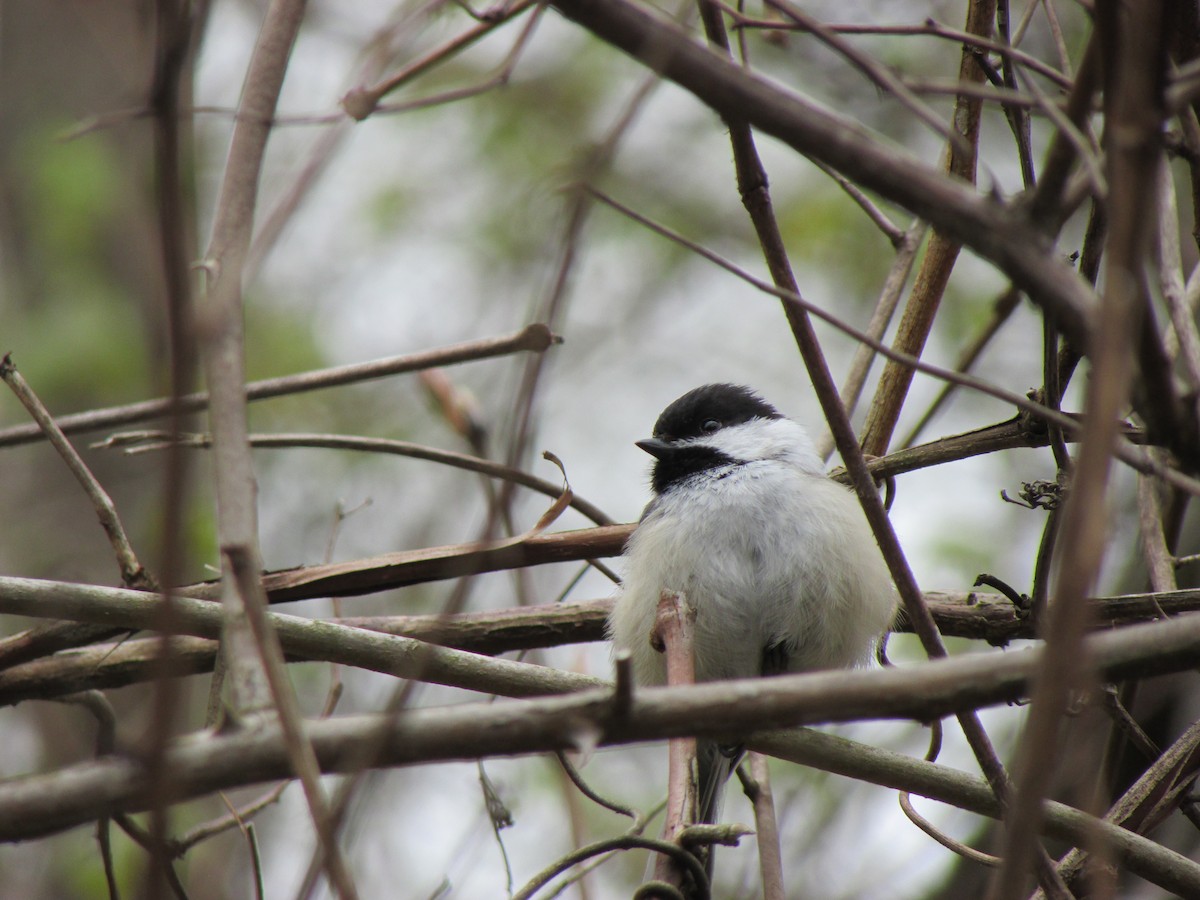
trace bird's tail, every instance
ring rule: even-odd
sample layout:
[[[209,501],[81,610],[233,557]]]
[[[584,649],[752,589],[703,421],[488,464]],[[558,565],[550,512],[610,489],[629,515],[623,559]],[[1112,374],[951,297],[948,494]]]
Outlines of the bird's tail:
[[[727,745],[700,739],[697,743],[697,824],[716,824],[719,819],[726,782],[743,754],[744,748],[740,745]],[[700,857],[710,881],[713,873],[713,845],[707,845]]]

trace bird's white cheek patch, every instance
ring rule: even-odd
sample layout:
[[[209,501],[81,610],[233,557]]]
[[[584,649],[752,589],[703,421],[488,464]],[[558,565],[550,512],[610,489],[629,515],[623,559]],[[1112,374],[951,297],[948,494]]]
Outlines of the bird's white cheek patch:
[[[774,459],[788,462],[806,471],[821,472],[823,467],[806,432],[801,426],[789,419],[755,419],[745,423],[725,428],[696,442],[710,447],[736,460],[747,461]]]

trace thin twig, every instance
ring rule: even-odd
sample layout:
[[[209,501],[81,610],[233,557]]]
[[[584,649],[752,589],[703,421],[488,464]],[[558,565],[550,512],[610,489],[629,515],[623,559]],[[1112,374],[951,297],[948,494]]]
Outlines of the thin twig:
[[[431,69],[450,60],[485,36],[502,25],[537,5],[537,0],[518,0],[496,17],[485,20],[410,63],[398,72],[372,86],[355,87],[342,98],[341,104],[351,118],[360,121],[368,117],[378,108],[383,97]]]
[[[870,220],[883,234],[898,252],[902,252],[906,247],[911,233],[918,227],[916,222],[906,231],[901,229],[872,201],[870,197],[839,172],[824,163],[815,161],[814,165],[827,176],[831,178],[862,210]]]
[[[905,78],[904,83],[917,95],[964,96],[998,105],[1007,113],[1012,110],[1038,112],[1042,103],[1035,95],[1015,89],[940,79],[923,79]]]
[[[54,447],[89,499],[116,555],[123,583],[132,588],[157,590],[155,579],[139,562],[121,522],[114,503],[84,462],[12,361],[11,354],[5,354],[0,361],[0,376],[33,418],[39,431]]]
[[[437,349],[317,370],[247,383],[244,387],[246,400],[254,401],[349,384],[430,368],[498,357],[526,351],[540,353],[563,340],[541,324],[532,324],[512,334],[460,343]],[[60,416],[56,420],[63,433],[70,434],[108,429],[163,417],[170,414],[172,399],[162,398],[122,406]],[[0,429],[0,448],[29,443],[46,437],[36,424]],[[178,408],[183,412],[195,412],[207,408],[210,398],[206,391],[178,397]]]
[[[996,397],[1044,420],[1058,425],[1072,436],[1079,431],[1078,422],[1027,397],[1003,389],[967,374],[956,373],[896,350],[845,322],[838,317],[805,299],[794,291],[778,287],[756,277],[710,250],[650,219],[593,187],[588,187],[589,192],[617,211],[668,239],[684,246],[763,292],[779,298],[822,320],[886,357],[916,371]],[[1157,476],[1173,486],[1200,497],[1200,482],[1143,454],[1124,442],[1120,442],[1115,451],[1119,459],[1136,470]]]
[[[265,448],[325,448],[389,454],[427,460],[512,482],[555,499],[562,494],[561,486],[498,463],[464,454],[399,440],[347,435],[294,433],[290,434],[251,434],[247,436],[251,446]],[[162,432],[143,431],[117,434],[91,446],[95,448],[121,448],[128,454],[160,450],[170,446],[169,435]],[[599,525],[613,524],[613,520],[592,503],[572,495],[570,506]],[[209,449],[212,445],[212,437],[206,434],[188,434],[177,437],[183,447]]]
[[[1045,77],[1060,88],[1069,89],[1072,83],[1070,77],[1048,65],[1043,61],[1014,47],[982,35],[956,29],[931,19],[926,19],[922,25],[880,25],[824,23],[823,28],[832,34],[867,36],[929,36],[1009,57],[1012,61]],[[766,20],[750,18],[722,2],[721,7],[734,18],[734,27],[738,29],[758,29],[796,31],[807,31],[803,24],[770,19]]]
[[[1073,122],[1069,114],[1060,109],[1059,105],[1046,96],[1034,79],[1020,73],[1026,88],[1036,97],[1038,109],[1045,113],[1065,140],[1074,148],[1077,157],[1083,165],[1083,170],[1094,197],[1101,200],[1107,197],[1108,187],[1103,171],[1102,160],[1098,158],[1098,152],[1082,129]]]
[[[1122,734],[1149,762],[1154,762],[1162,755],[1162,751],[1140,726],[1125,706],[1116,687],[1112,685],[1105,685],[1102,692],[1105,710],[1112,719],[1118,733]]]
[[[579,244],[592,210],[591,197],[585,190],[571,190],[565,212],[565,219],[556,250],[556,262],[552,279],[538,305],[539,319],[551,326],[563,317],[570,297],[571,277],[577,261]],[[602,174],[615,158],[621,143],[661,81],[655,73],[650,73],[636,85],[613,123],[598,144],[582,162],[581,182],[585,183]],[[504,458],[509,466],[518,467],[528,449],[527,443],[532,424],[534,398],[544,370],[545,359],[536,357],[527,361],[523,369],[509,428]],[[502,510],[507,509],[511,498],[508,492],[502,492],[498,502]]]
[[[262,594],[262,584],[256,569],[252,567],[252,557],[239,547],[224,550],[230,572],[244,601],[244,609],[269,685],[273,702],[288,751],[290,767],[300,780],[317,834],[319,847],[332,884],[342,898],[353,900],[357,895],[351,874],[331,827],[328,801],[320,784],[320,768],[313,747],[305,735],[299,705],[291,682],[286,674],[284,655],[277,636],[265,611],[266,596],[252,597],[255,592]]]
[[[1062,73],[1069,81],[1072,76],[1072,70],[1070,57],[1064,37],[1063,31],[1053,4],[1050,0],[1038,0],[1037,5],[1043,9],[1052,38],[1057,52]],[[1030,7],[1034,6],[1031,2]]]
[[[577,867],[574,873],[566,877],[546,896],[546,900],[552,900],[560,895],[572,885],[579,882],[588,874],[598,868],[621,851],[614,850],[609,854],[604,854],[594,857],[588,862]],[[645,814],[637,817],[626,833],[632,835],[641,835],[649,822],[661,812],[665,806],[665,799]]]
[[[1155,260],[1161,293],[1168,313],[1180,360],[1192,393],[1200,389],[1200,337],[1183,278],[1183,267],[1179,236],[1179,216],[1175,195],[1175,187],[1168,162],[1165,157],[1159,162],[1156,194],[1158,199],[1156,221]]]
[[[56,698],[58,702],[82,706],[97,720],[97,731],[95,745],[95,756],[99,758],[111,753],[115,747],[116,715],[111,703],[99,690],[86,690]],[[105,815],[98,818],[96,824],[96,834],[110,900],[119,900],[120,894],[112,852],[111,829],[112,818]]]
[[[1034,186],[1036,180],[1032,155],[1029,117],[1025,109],[1014,105],[1005,105],[1003,108],[1016,142],[1023,184],[1026,191]],[[1014,43],[1010,33],[1009,12],[1009,0],[999,0],[996,7],[996,20],[998,36],[1003,43],[1010,46]],[[1001,60],[1002,85],[1010,91],[1017,91],[1016,73],[1011,54],[1002,54]]]
[[[865,329],[865,333],[881,343],[894,314],[928,229],[927,223],[917,220],[903,233],[897,252],[885,280],[870,320]],[[840,392],[843,403],[851,415],[855,412],[868,375],[877,352],[867,344],[860,344],[856,350]],[[827,460],[834,446],[831,432],[823,432],[815,443],[818,453]]]
[[[990,867],[998,867],[1000,860],[997,856],[979,851],[950,837],[918,812],[912,804],[911,795],[907,792],[902,792],[898,795],[901,808],[907,818],[923,832],[940,844],[968,861]]]
[[[539,890],[563,872],[593,857],[608,854],[616,850],[647,849],[669,857],[704,885],[703,868],[694,856],[674,843],[630,834],[607,839],[580,848],[561,858],[537,874],[513,896],[513,900],[531,900]],[[697,895],[697,900],[707,900],[709,892],[705,889]]]
[[[222,794],[229,810],[228,814],[207,822],[201,823],[171,843],[172,849],[176,856],[181,856],[196,845],[212,837],[225,832],[235,827],[245,831],[250,821],[260,812],[277,803],[292,781],[283,781],[257,799],[239,808],[234,808]]]
[[[902,105],[936,134],[943,138],[960,153],[972,153],[967,143],[971,136],[958,133],[951,127],[946,125],[942,118],[922,101],[889,69],[872,56],[858,49],[821,23],[787,0],[765,0],[766,5],[784,15],[804,31],[812,34],[847,60],[866,75],[877,87],[895,96]]]
[[[750,752],[744,764],[738,767],[737,772],[745,792],[753,805],[762,887],[763,900],[783,900],[787,896],[784,883],[780,837],[774,801],[771,789],[768,757],[756,752]]]
[[[586,797],[593,802],[610,811],[637,821],[640,817],[634,809],[605,798],[594,791],[586,782],[576,768],[569,760],[564,753],[560,751],[556,755],[561,767],[575,787]]]
[[[1014,289],[1010,288],[993,301],[991,316],[977,335],[963,346],[953,364],[953,371],[967,374],[1019,305],[1020,293]],[[911,447],[936,415],[960,385],[953,381],[943,386],[936,397],[918,421],[900,442],[902,448]]]

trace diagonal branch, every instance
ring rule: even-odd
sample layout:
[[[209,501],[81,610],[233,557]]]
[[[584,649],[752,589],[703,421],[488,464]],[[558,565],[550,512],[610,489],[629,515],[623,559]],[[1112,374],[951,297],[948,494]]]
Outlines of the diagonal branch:
[[[754,74],[697,43],[681,29],[624,0],[555,0],[553,4],[563,15],[677,83],[721,115],[748,124],[775,137],[802,154],[829,165],[861,185],[902,206],[958,239],[1006,273],[1035,303],[1044,308],[1077,348],[1090,348],[1095,297],[1090,287],[1053,252],[1050,244],[1020,214],[952,179],[845,116],[829,111]]]
[[[115,553],[123,583],[132,588],[156,589],[155,578],[141,565],[129,540],[112,499],[101,485],[12,361],[11,354],[5,354],[0,361],[0,377],[10,388],[35,421],[35,426],[50,442],[88,497]]]

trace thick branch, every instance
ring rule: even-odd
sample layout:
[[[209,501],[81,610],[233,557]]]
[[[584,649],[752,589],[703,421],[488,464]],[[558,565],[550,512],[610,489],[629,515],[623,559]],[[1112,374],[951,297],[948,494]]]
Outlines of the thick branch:
[[[427,641],[485,655],[605,640],[605,625],[612,600],[593,601],[444,616],[391,616],[342,618],[331,623]],[[0,707],[31,699],[46,699],[86,690],[122,687],[155,677],[157,638],[130,640],[63,653],[0,671]],[[1032,618],[1019,613],[1008,600],[992,594],[931,592],[924,596],[940,632],[945,636],[984,640],[994,644],[1035,637]],[[1141,594],[1096,599],[1095,621],[1103,628],[1157,620],[1161,611],[1172,616],[1200,610],[1200,589],[1160,594]],[[289,661],[339,661],[374,669],[376,645],[368,634],[358,650],[359,635],[340,632],[339,643],[302,652],[299,645],[284,641]],[[175,638],[168,673],[179,676],[211,671],[217,642],[201,638]],[[899,633],[910,629],[903,615],[894,628]],[[115,592],[113,602],[122,603],[121,591]],[[6,595],[0,583],[0,610]]]
[[[913,718],[926,721],[957,711],[1014,700],[1026,695],[1030,676],[1044,653],[1038,649],[1020,653],[988,653],[923,663],[903,669],[820,673],[672,688],[649,688],[637,693],[628,707],[615,705],[611,690],[590,690],[566,697],[416,710],[388,720],[380,764],[399,765],[520,754],[694,735],[726,740],[770,728],[875,718]],[[122,756],[74,766],[58,772],[13,780],[0,786],[0,840],[23,840],[86,822],[115,809],[138,809],[144,802],[144,780],[137,761]],[[279,728],[269,725],[250,732],[206,737],[183,742],[168,755],[175,801],[233,787],[289,776],[287,758]],[[1200,664],[1200,616],[1136,626],[1087,639],[1087,649],[1106,680],[1186,669]],[[378,715],[309,722],[306,729],[323,771],[340,771],[359,760],[356,749],[365,736],[379,734]]]
[[[394,675],[503,695],[522,696],[578,690],[601,683],[596,679],[534,665],[490,658],[407,638],[272,612],[267,617],[286,653],[310,659],[323,659]],[[0,610],[13,614],[59,617],[114,625],[126,629],[154,628],[163,601],[157,594],[14,578],[0,579]],[[179,633],[209,638],[222,635],[222,609],[218,603],[178,596],[172,598],[174,623]],[[48,593],[47,584],[56,585]]]
[[[685,31],[624,0],[554,0],[552,5],[570,19],[682,86],[727,119],[746,122],[905,208],[957,238],[1004,271],[1035,303],[1043,307],[1074,346],[1086,352],[1090,345],[1095,297],[1088,285],[1052,252],[1050,242],[1012,211],[920,161],[854,121],[830,111],[761,78],[694,41]]]

